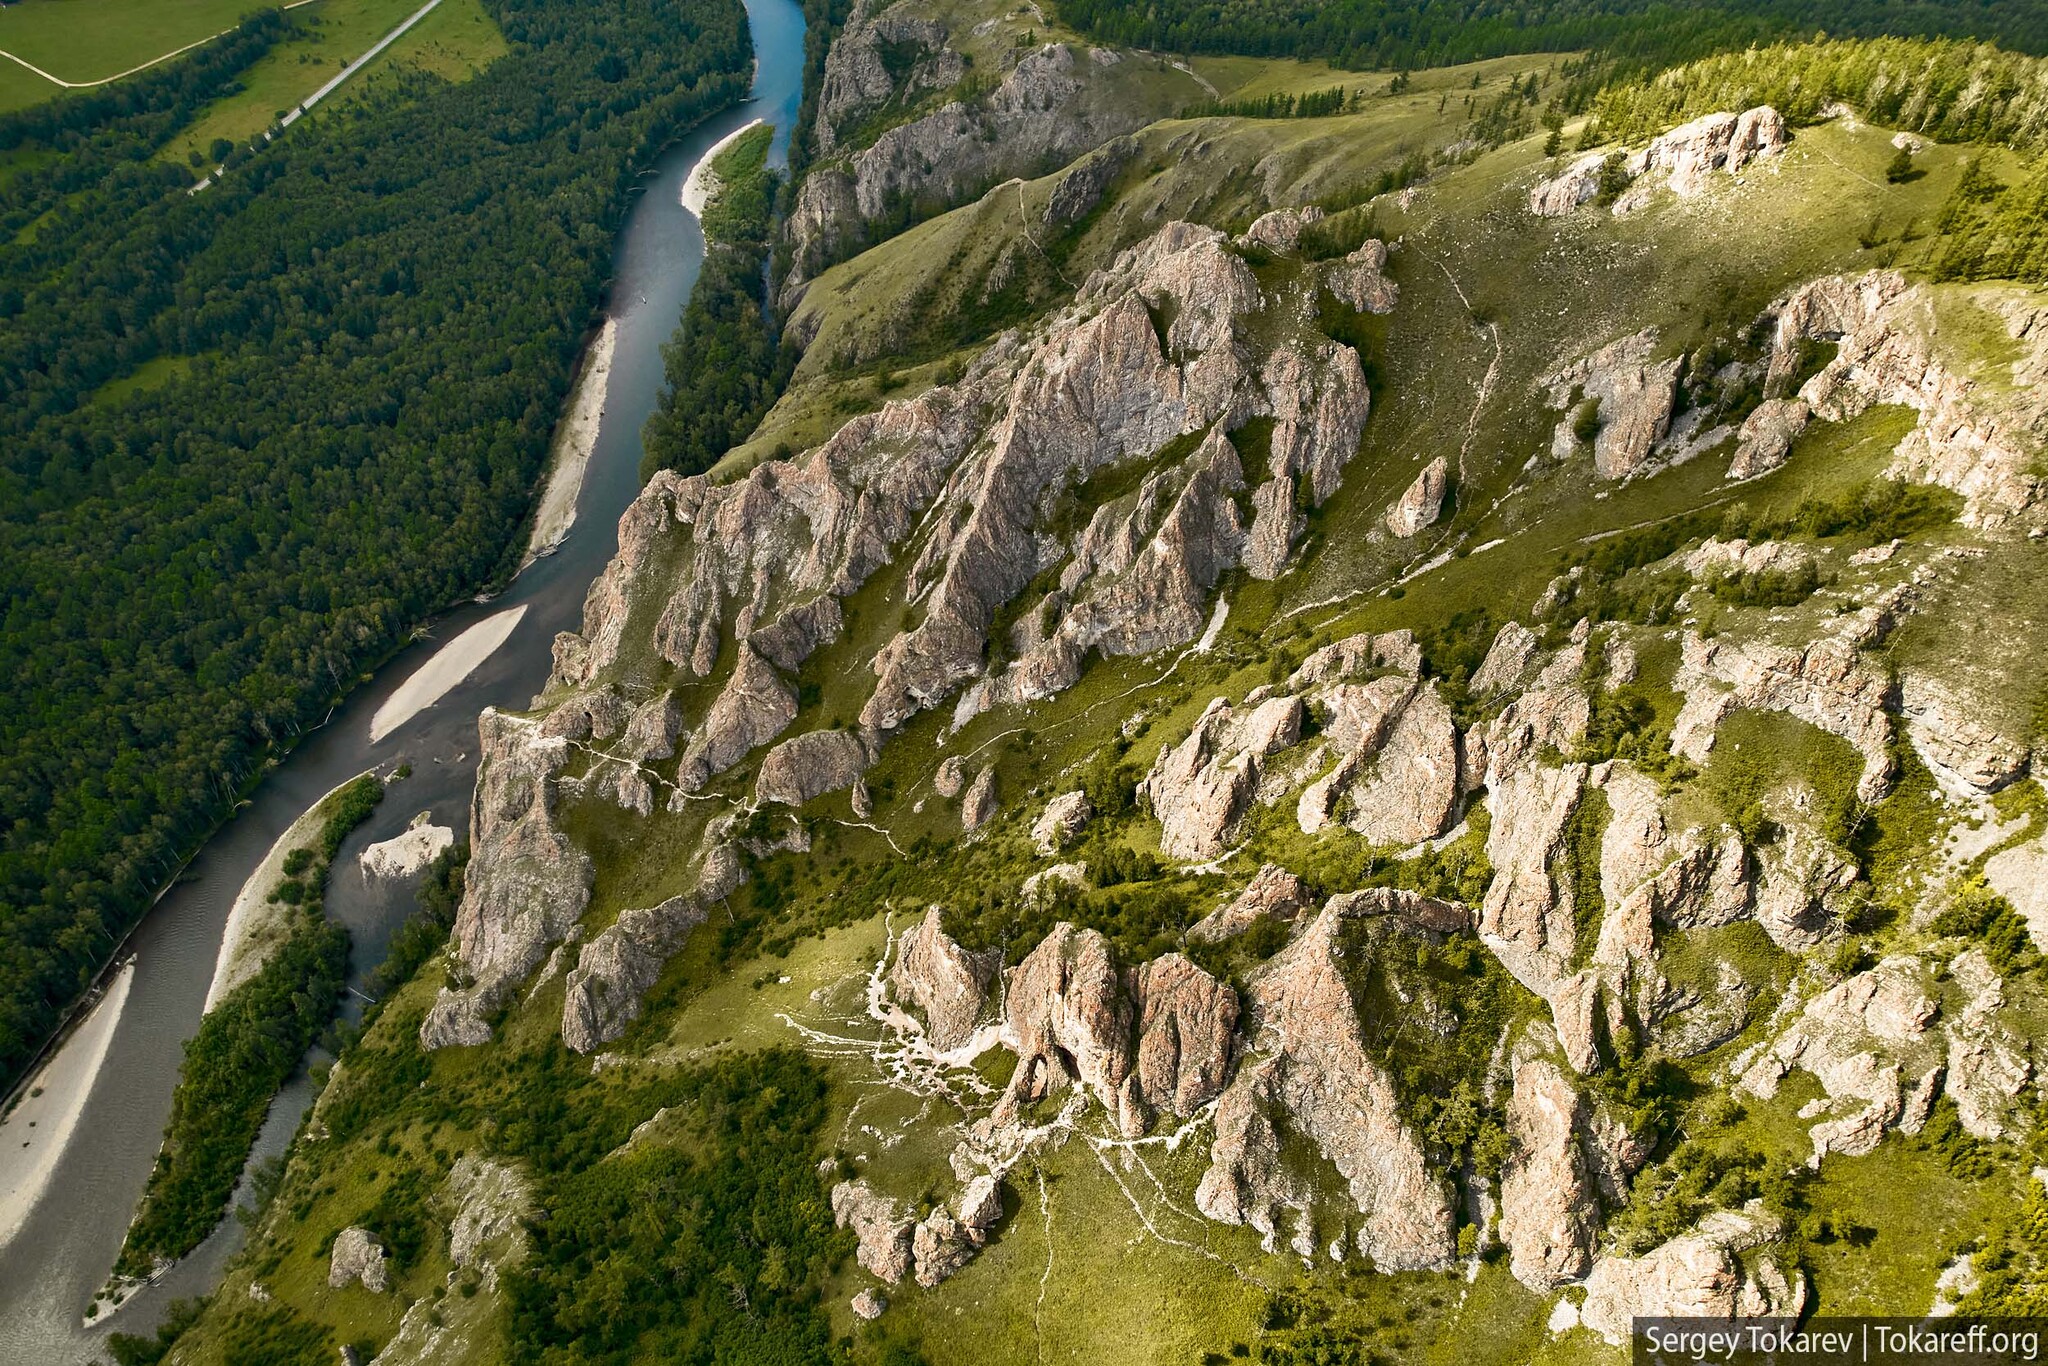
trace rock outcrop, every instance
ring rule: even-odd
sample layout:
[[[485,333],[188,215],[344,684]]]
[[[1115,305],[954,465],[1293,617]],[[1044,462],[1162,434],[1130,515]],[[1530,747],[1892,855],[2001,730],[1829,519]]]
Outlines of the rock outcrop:
[[[852,1229],[857,1237],[856,1260],[860,1266],[886,1283],[897,1284],[913,1269],[913,1237],[918,1224],[897,1202],[872,1190],[864,1180],[849,1180],[835,1185],[829,1197],[836,1227]]]
[[[1234,900],[1208,914],[1188,931],[1188,938],[1198,943],[1214,943],[1233,937],[1266,920],[1290,921],[1311,904],[1306,887],[1298,876],[1276,864],[1264,864]]]
[[[678,770],[678,787],[687,792],[699,789],[712,777],[731,768],[755,748],[774,739],[794,721],[798,710],[796,694],[781,678],[772,665],[748,643],[742,643],[735,668],[699,728],[686,746]]]
[[[1889,1128],[1917,1132],[1939,1079],[1942,1056],[1938,1038],[1928,1032],[1939,1005],[1926,988],[1924,967],[1913,957],[1895,956],[1818,994],[1777,1038],[1736,1062],[1742,1091],[1769,1098],[1794,1067],[1812,1074],[1827,1092],[1828,1102],[1813,1112],[1829,1116],[1811,1127],[1814,1166],[1830,1151],[1859,1156],[1873,1152]]]
[[[961,815],[963,831],[971,834],[981,829],[996,814],[999,804],[996,770],[992,764],[982,768],[962,798]]]
[[[1408,538],[1437,521],[1448,486],[1449,467],[1446,457],[1438,456],[1429,463],[1385,514],[1385,522],[1390,532],[1398,538]]]
[[[904,934],[889,977],[899,999],[917,1008],[923,1015],[926,1038],[937,1052],[947,1053],[969,1042],[980,1023],[1001,956],[995,952],[972,953],[964,949],[944,932],[941,907],[930,907],[916,929]]]
[[[1606,1257],[1589,1274],[1579,1321],[1614,1345],[1628,1340],[1633,1318],[1686,1317],[1725,1319],[1797,1316],[1805,1305],[1804,1278],[1795,1266],[1788,1270],[1766,1251],[1746,1264],[1744,1255],[1775,1240],[1781,1231],[1775,1221],[1757,1206],[1741,1211],[1720,1211],[1710,1215],[1695,1229],[1638,1258]]]
[[[1061,794],[1052,799],[1033,826],[1031,832],[1034,845],[1041,855],[1051,857],[1077,838],[1093,815],[1093,806],[1085,792],[1077,790]]]
[[[1766,474],[1782,465],[1789,454],[1792,444],[1810,422],[1811,411],[1803,399],[1769,398],[1759,404],[1744,421],[1738,433],[1738,444],[1727,474],[1731,480],[1745,480]]]
[[[1656,188],[1667,187],[1681,198],[1693,198],[1709,189],[1714,173],[1735,174],[1755,160],[1781,153],[1790,141],[1784,118],[1771,106],[1759,106],[1740,113],[1714,112],[1673,129],[1627,157],[1624,166],[1633,183],[1615,202],[1616,214],[1632,213],[1647,204]]]
[[[1135,1061],[1138,1096],[1151,1111],[1190,1118],[1221,1093],[1231,1058],[1239,1006],[1235,991],[1176,952],[1143,964],[1131,973],[1131,991],[1137,1017],[1138,1039]]]
[[[1402,1119],[1392,1080],[1370,1049],[1348,978],[1376,960],[1393,972],[1404,954],[1412,964],[1414,943],[1470,921],[1463,908],[1406,893],[1375,890],[1334,898],[1287,948],[1254,973],[1246,1006],[1248,1052],[1217,1106],[1211,1164],[1196,1193],[1197,1208],[1219,1222],[1248,1224],[1273,1245],[1284,1239],[1303,1257],[1312,1257],[1322,1242],[1314,1192],[1279,1156],[1290,1134],[1304,1140],[1334,1164],[1346,1183],[1349,1210],[1335,1213],[1339,1231],[1356,1215],[1356,1249],[1383,1271],[1447,1267],[1456,1251],[1447,1180],[1430,1168],[1419,1141]]]
[[[1116,970],[1107,940],[1098,932],[1062,922],[1006,976],[1003,1042],[1019,1059],[1008,1093],[1014,1102],[1030,1102],[1069,1085],[1081,1085],[1093,1095],[1129,1138],[1143,1133],[1147,1121],[1133,1071],[1135,1011]]]
[[[1658,337],[1654,329],[1646,329],[1608,344],[1584,359],[1557,372],[1546,381],[1553,407],[1565,410],[1553,433],[1553,453],[1563,458],[1578,448],[1576,402],[1597,402],[1597,430],[1592,440],[1593,466],[1600,479],[1623,479],[1642,471],[1657,443],[1669,432],[1678,397],[1683,357],[1654,361]]]
[[[336,1235],[331,1249],[328,1285],[331,1289],[341,1289],[356,1283],[372,1293],[381,1294],[387,1290],[387,1256],[385,1248],[367,1229],[351,1225]]]
[[[1384,274],[1389,252],[1380,239],[1369,239],[1358,248],[1339,260],[1323,264],[1321,271],[1322,286],[1335,298],[1358,313],[1389,314],[1398,303],[1399,287]]]
[[[1513,1149],[1501,1177],[1501,1237],[1510,1251],[1513,1275],[1531,1290],[1542,1293],[1583,1277],[1591,1267],[1599,1228],[1598,1188],[1582,1146],[1591,1121],[1591,1108],[1565,1072],[1540,1054],[1516,1058],[1507,1118]]]
[[[869,756],[859,736],[847,731],[821,730],[798,735],[775,746],[764,756],[756,782],[757,800],[799,807],[823,794],[849,789],[859,782],[868,764]]]
[[[705,917],[705,909],[695,896],[674,897],[652,908],[625,910],[615,923],[583,945],[578,963],[566,976],[561,1032],[564,1045],[584,1055],[619,1037],[640,1013],[642,998],[659,977],[663,967]]]
[[[1161,849],[1169,857],[1190,860],[1213,858],[1222,852],[1255,791],[1265,758],[1299,740],[1303,710],[1301,700],[1292,695],[1267,699],[1240,715],[1225,698],[1214,699],[1181,743],[1162,750],[1147,778],[1140,784],[1140,792],[1162,825]]]
[[[444,988],[421,1028],[422,1047],[484,1043],[490,1036],[483,1018],[576,924],[589,900],[594,874],[589,859],[555,826],[556,776],[569,757],[569,737],[547,734],[540,724],[486,708],[478,720],[481,751],[470,826],[473,852],[452,933],[454,960],[470,984],[460,992]]]
[[[1540,217],[1562,217],[1595,198],[1599,193],[1607,154],[1595,151],[1582,155],[1557,174],[1539,181],[1529,192],[1529,212]]]

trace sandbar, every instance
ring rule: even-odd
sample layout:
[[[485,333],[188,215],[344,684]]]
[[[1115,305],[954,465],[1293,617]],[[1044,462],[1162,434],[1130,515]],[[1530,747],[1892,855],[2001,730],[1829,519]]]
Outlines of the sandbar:
[[[373,745],[430,706],[463,681],[506,641],[528,609],[524,604],[490,616],[455,637],[409,677],[376,711],[371,722],[369,740]]]

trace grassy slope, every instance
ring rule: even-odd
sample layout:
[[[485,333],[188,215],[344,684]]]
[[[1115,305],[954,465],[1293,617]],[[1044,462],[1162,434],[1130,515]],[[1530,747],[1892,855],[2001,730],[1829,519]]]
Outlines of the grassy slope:
[[[66,81],[83,82],[105,78],[231,28],[252,6],[248,0],[23,0],[0,9],[0,47]],[[59,92],[59,88],[12,62],[0,62],[0,112],[36,103]]]

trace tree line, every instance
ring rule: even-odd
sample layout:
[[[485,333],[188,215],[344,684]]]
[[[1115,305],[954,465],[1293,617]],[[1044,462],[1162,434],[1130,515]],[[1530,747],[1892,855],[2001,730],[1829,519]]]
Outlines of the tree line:
[[[603,298],[613,236],[641,165],[690,125],[745,96],[752,52],[742,8],[734,0],[484,0],[512,51],[464,84],[402,71],[302,123],[198,194],[185,170],[146,154],[227,88],[278,17],[262,17],[113,101],[72,101],[4,125],[27,165],[87,150],[98,177],[44,204],[44,181],[25,171],[0,186],[0,215],[32,212],[31,228],[0,244],[0,727],[0,1080],[11,1083],[135,918],[259,772],[432,612],[506,574],[580,341]]]

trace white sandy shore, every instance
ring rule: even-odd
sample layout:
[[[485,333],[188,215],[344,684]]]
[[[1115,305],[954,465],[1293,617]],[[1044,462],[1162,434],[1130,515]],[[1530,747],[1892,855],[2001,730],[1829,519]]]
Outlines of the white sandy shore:
[[[508,638],[528,609],[525,604],[492,615],[457,636],[442,648],[392,693],[372,717],[369,739],[373,745],[439,700],[485,661]]]
[[[431,824],[431,811],[423,811],[416,815],[405,831],[393,838],[370,845],[359,856],[359,864],[367,876],[393,879],[411,876],[427,866],[454,842],[454,833],[451,827]]]
[[[757,118],[723,138],[706,151],[693,168],[682,189],[680,199],[682,206],[694,216],[701,218],[704,209],[716,187],[716,177],[712,169],[714,159],[748,131],[762,123],[762,119]]]
[[[16,1236],[46,1188],[76,1126],[109,1049],[133,979],[135,961],[131,958],[114,972],[101,999],[38,1074],[20,1104],[0,1122],[0,1246]]]
[[[211,1010],[219,999],[254,975],[281,938],[275,929],[284,907],[266,901],[270,890],[282,879],[284,859],[294,847],[311,845],[324,818],[322,812],[329,799],[363,774],[358,774],[322,795],[277,838],[260,864],[252,871],[239,891],[224,926],[214,974],[203,1007],[203,1013]]]
[[[617,323],[609,317],[590,345],[566,415],[556,433],[548,473],[521,569],[558,548],[573,526],[582,482],[604,415],[617,338]]]

